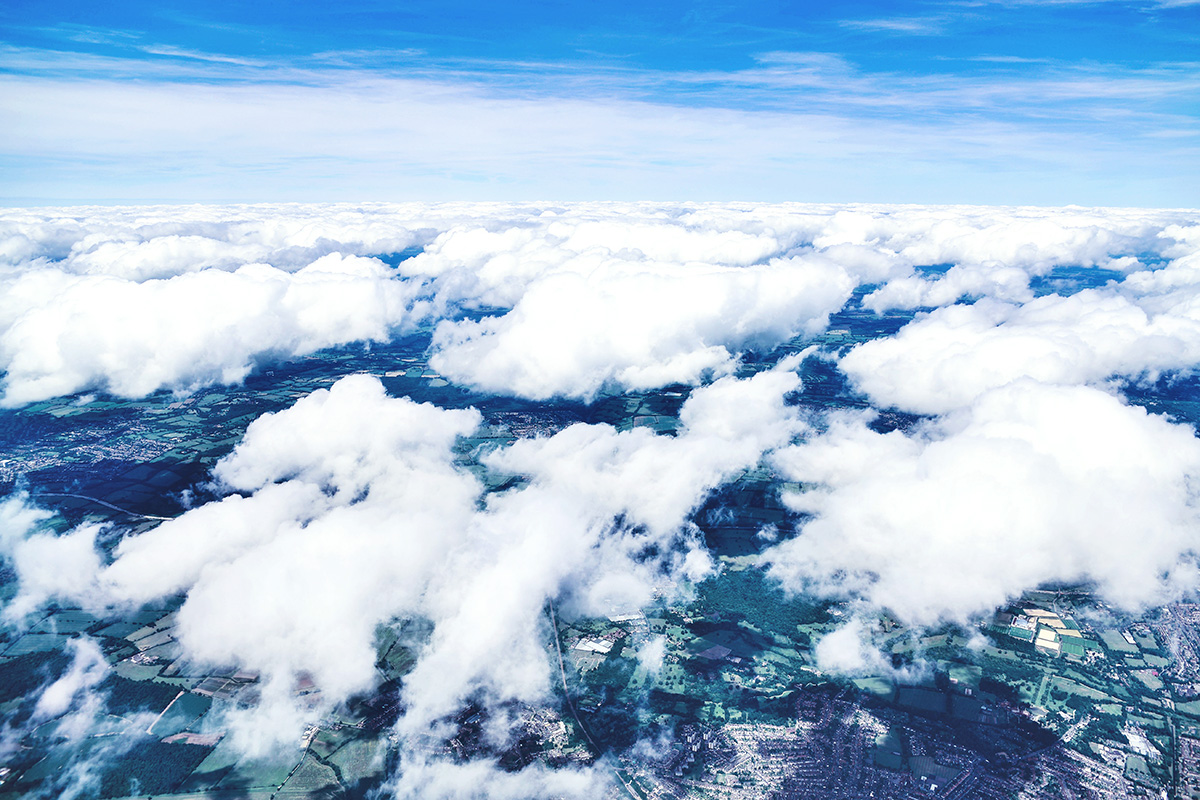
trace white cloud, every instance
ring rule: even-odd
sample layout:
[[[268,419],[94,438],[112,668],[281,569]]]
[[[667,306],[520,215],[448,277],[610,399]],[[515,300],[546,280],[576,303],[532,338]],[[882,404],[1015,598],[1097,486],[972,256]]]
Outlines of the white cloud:
[[[94,388],[133,397],[163,388],[181,392],[213,382],[237,382],[259,363],[350,342],[383,340],[421,319],[440,319],[435,362],[452,377],[484,388],[535,396],[591,396],[603,387],[639,388],[677,381],[695,382],[729,371],[744,348],[769,346],[796,333],[815,332],[858,282],[883,283],[866,301],[873,308],[951,303],[965,292],[1017,303],[1030,299],[1028,280],[1061,264],[1141,269],[1133,254],[1171,257],[1180,265],[1197,248],[1189,233],[1195,221],[1185,213],[1126,210],[649,203],[535,204],[447,204],[260,206],[12,211],[0,218],[0,356],[8,405]],[[395,270],[365,256],[398,252],[417,243],[427,247]],[[918,276],[913,268],[925,264],[954,264],[938,281]],[[475,322],[456,317],[462,308],[507,311]]]
[[[765,223],[757,214],[706,207],[620,204],[551,208],[519,225],[494,230],[463,226],[446,231],[416,257],[400,266],[405,274],[431,280],[440,304],[508,308],[509,312],[479,320],[443,320],[437,328],[431,365],[452,379],[486,390],[538,398],[557,396],[591,398],[604,388],[649,388],[676,382],[694,383],[731,370],[742,347],[772,345],[799,333],[821,330],[826,316],[841,307],[853,286],[853,279],[830,258],[785,256],[806,238],[809,220],[800,214]]]
[[[10,122],[5,140],[10,192],[44,197],[347,198],[410,196],[433,197],[824,197],[1022,202],[1189,202],[1195,175],[1186,140],[1166,148],[1157,133],[1185,131],[1195,122],[1180,106],[1196,87],[1187,65],[1033,64],[1022,72],[971,69],[919,75],[865,71],[835,53],[772,53],[745,70],[666,71],[524,62],[452,61],[374,51],[332,54],[262,64],[189,51],[150,58],[7,47],[1,114]],[[937,20],[861,20],[866,25],[917,28]]]
[[[1186,214],[1114,210],[1071,210],[1059,213],[1031,210],[996,214],[980,227],[979,216],[965,209],[959,217],[928,227],[918,220],[911,221],[911,229],[887,246],[913,263],[958,262],[937,280],[894,271],[891,280],[863,300],[866,307],[875,309],[943,306],[905,326],[897,335],[860,344],[841,359],[840,367],[875,404],[935,415],[967,405],[981,393],[1024,377],[1057,384],[1097,383],[1116,375],[1135,377],[1173,369],[1187,369],[1200,362],[1200,271],[1196,262],[1200,240]],[[1034,299],[1028,279],[1048,273],[1056,265],[1111,268],[1128,273],[1124,279],[1068,296],[1050,295]],[[839,239],[870,240],[877,234],[874,220],[856,217]],[[952,305],[965,294],[984,297],[972,305]],[[1170,260],[1163,266],[1143,264],[1139,257]]]
[[[162,388],[190,390],[207,384],[240,382],[260,359],[298,356],[347,342],[388,340],[393,331],[408,321],[417,286],[397,279],[377,260],[331,253],[292,273],[262,264],[249,264],[232,271],[205,269],[141,283],[108,275],[75,275],[50,267],[25,272],[5,286],[6,299],[0,305],[0,368],[5,369],[2,403],[11,406],[99,387],[119,396],[140,397]]]
[[[95,541],[101,527],[93,524],[85,524],[66,534],[58,535],[50,531],[30,529],[20,539],[6,537],[7,555],[19,577],[19,592],[4,606],[3,615],[5,620],[19,624],[23,623],[27,616],[51,600],[75,596],[80,590],[89,587],[101,564]],[[23,497],[14,502],[23,502]]]
[[[934,279],[902,271],[883,277],[891,279],[865,299],[864,306],[876,310],[950,305],[964,296],[985,296],[1005,301],[1024,302],[1033,298],[1029,278],[1047,274],[1054,266],[1099,267],[1129,271],[1141,266],[1134,255],[1157,255],[1169,248],[1171,222],[1188,217],[1184,214],[1134,209],[1091,209],[991,208],[990,207],[894,208],[885,213],[866,214],[848,210],[835,215],[815,243],[826,247],[836,244],[877,247],[908,266],[951,265],[943,275]]]
[[[294,525],[307,523],[331,506],[319,487],[308,483],[289,481],[278,485],[266,486],[250,497],[234,494],[191,510],[186,514],[161,524],[152,532],[122,540],[114,551],[116,559],[103,573],[104,596],[123,603],[139,604],[180,591],[197,583],[205,570],[213,570],[270,541]]]
[[[1001,265],[985,267],[967,267],[956,265],[947,270],[942,276],[934,280],[912,275],[892,280],[863,299],[863,306],[879,313],[891,309],[913,309],[923,307],[949,306],[965,296],[988,297],[1006,301],[1021,302],[1033,299],[1034,294],[1029,284],[1030,274],[1020,267]]]
[[[402,800],[536,800],[572,800],[602,796],[611,783],[611,777],[596,768],[550,769],[536,763],[516,772],[506,772],[493,763],[480,760],[463,763],[454,763],[439,759],[425,758],[411,754],[404,761],[398,774],[386,787],[387,794]]]
[[[188,657],[203,663],[234,664],[262,673],[261,705],[250,712],[230,711],[225,721],[245,752],[258,755],[293,739],[303,722],[375,683],[376,627],[397,619],[426,618],[435,627],[405,683],[405,734],[422,734],[471,697],[496,704],[545,700],[551,675],[545,647],[545,603],[556,599],[569,614],[638,606],[709,574],[712,564],[688,518],[712,489],[758,463],[763,454],[791,442],[805,427],[785,398],[799,388],[798,357],[748,379],[725,378],[695,391],[680,411],[681,429],[673,436],[580,423],[549,438],[522,440],[484,456],[489,469],[525,476],[526,485],[484,498],[482,486],[456,459],[456,441],[476,430],[481,418],[474,410],[453,411],[386,396],[378,379],[350,376],[250,425],[240,445],[214,469],[214,476],[230,494],[119,543],[108,566],[101,565],[92,527],[57,536],[34,529],[39,516],[11,500],[2,507],[14,530],[7,538],[20,592],[7,614],[25,613],[52,597],[72,598],[91,608],[133,607],[158,597],[186,594],[173,631]],[[315,709],[297,705],[292,692],[300,676],[311,677],[322,694]]]
[[[144,599],[150,591],[188,593],[178,616],[178,638],[193,657],[209,662],[242,664],[265,674],[264,700],[287,706],[295,677],[308,673],[333,702],[374,685],[374,628],[398,614],[418,615],[429,578],[459,546],[481,488],[470,474],[452,465],[455,438],[471,433],[480,420],[474,411],[449,411],[386,396],[377,379],[354,375],[298,401],[291,409],[252,422],[240,446],[215,469],[224,483],[249,495],[202,506],[143,535],[122,541],[115,561],[98,578],[102,593],[112,597]],[[265,725],[244,732],[268,738],[291,734]],[[159,564],[174,564],[163,577]]]
[[[817,641],[814,651],[818,667],[825,671],[840,674],[876,674],[890,672],[890,667],[879,650],[872,645],[868,630],[862,621],[856,618],[846,624],[823,636]]]
[[[1107,264],[1113,255],[1156,251],[1160,245],[1159,233],[1171,222],[1189,218],[1186,213],[1138,209],[1112,209],[961,206],[878,206],[861,209],[849,208],[834,214],[814,243],[822,248],[837,244],[873,244],[895,253],[915,265],[960,264],[968,266],[1002,265],[1021,268],[1033,274],[1040,274],[1057,264],[1090,266]]]
[[[711,490],[759,461],[762,453],[788,443],[803,427],[793,407],[784,405],[784,397],[800,385],[789,364],[747,380],[723,379],[694,393],[681,410],[682,428],[676,437],[656,435],[643,428],[619,432],[606,425],[574,425],[549,438],[519,441],[485,459],[491,469],[523,475],[531,482],[526,488],[491,497],[472,527],[472,546],[440,575],[432,617],[438,622],[429,651],[406,680],[410,697],[409,716],[415,722],[451,711],[471,687],[481,687],[499,699],[529,699],[546,691],[548,676],[540,619],[546,599],[563,596],[574,610],[595,614],[647,604],[656,588],[671,593],[676,582],[697,581],[712,569],[707,553],[685,521]]]
[[[492,796],[593,794],[599,772],[498,774],[488,762],[451,766],[415,744],[468,699],[492,708],[547,699],[554,674],[547,660],[546,602],[568,617],[640,606],[712,574],[712,560],[689,518],[711,492],[772,453],[784,477],[809,489],[787,501],[814,518],[767,552],[775,576],[789,587],[850,596],[864,612],[883,607],[914,625],[968,619],[1045,580],[1090,580],[1113,602],[1136,608],[1193,587],[1196,513],[1189,490],[1200,464],[1194,433],[1081,384],[1200,362],[1200,238],[1193,213],[1140,211],[667,204],[446,204],[12,212],[0,228],[0,348],[9,405],[93,387],[129,395],[239,379],[256,364],[340,343],[386,339],[415,319],[440,319],[433,363],[450,378],[494,391],[542,398],[686,382],[701,384],[682,407],[675,436],[585,424],[480,454],[487,470],[522,476],[516,488],[490,495],[462,463],[458,440],[476,433],[481,416],[388,397],[376,379],[354,375],[255,422],[213,475],[227,495],[119,544],[104,564],[91,526],[55,536],[22,496],[0,503],[0,541],[20,587],[4,614],[15,620],[56,597],[117,610],[183,592],[175,633],[189,658],[261,671],[262,705],[224,720],[247,753],[264,752],[346,697],[375,685],[375,631],[399,618],[425,618],[434,626],[405,682],[404,769],[394,787],[398,795],[456,797],[485,781]],[[881,283],[868,306],[952,305],[964,292],[987,299],[925,315],[896,336],[851,350],[840,365],[875,403],[946,415],[906,434],[875,434],[860,416],[837,414],[826,431],[812,434],[788,398],[799,389],[796,358],[746,380],[726,376],[744,350],[819,331],[858,283]],[[1031,301],[1029,279],[1063,265],[1105,266],[1130,273],[1120,286]],[[886,669],[870,645],[866,614],[816,644],[821,668],[848,671]],[[82,654],[80,666],[44,697],[45,715],[78,703],[99,673]],[[419,243],[427,250],[395,270],[370,257]],[[295,702],[294,685],[305,675],[321,690],[315,709]],[[954,264],[937,280],[915,274],[922,264]],[[647,669],[662,660],[660,641],[638,654]],[[471,323],[458,312],[494,307],[497,316]]]
[[[368,255],[401,251],[421,240],[423,230],[445,223],[443,210],[430,205],[291,205],[84,207],[61,209],[8,209],[0,220],[0,265],[13,266],[52,262],[58,268],[74,274],[107,274],[131,280],[162,278],[207,268],[234,269],[248,263],[266,263],[292,271],[334,251],[349,255]]]
[[[760,267],[726,268],[720,267],[619,264],[605,265],[587,274],[557,273],[533,282],[510,313],[480,321],[442,322],[435,335],[431,365],[453,379],[486,390],[541,399],[559,395],[589,399],[605,388],[644,389],[675,383],[697,383],[710,376],[726,374],[736,366],[736,352],[749,347],[769,348],[800,333],[814,334],[825,326],[828,315],[842,307],[854,284],[838,266],[822,261],[792,259],[775,261]]]
[[[973,404],[911,434],[872,432],[863,414],[837,414],[826,432],[775,456],[785,476],[808,485],[807,490],[785,498],[793,509],[814,515],[797,536],[766,551],[772,574],[794,592],[806,589],[852,597],[916,625],[949,620],[964,621],[997,607],[1024,591],[1050,581],[1090,582],[1105,599],[1134,610],[1196,588],[1197,512],[1192,486],[1200,473],[1200,442],[1190,427],[1174,424],[1091,387],[1050,387],[1026,380],[984,394]]]
[[[34,718],[38,720],[50,719],[66,713],[80,695],[84,695],[84,706],[88,705],[89,694],[108,674],[109,666],[99,646],[93,639],[82,637],[69,640],[66,649],[72,654],[72,663],[62,676],[40,691],[34,711]],[[57,730],[72,739],[79,739],[88,730],[96,709],[89,709],[84,725],[74,724],[59,725]]]
[[[657,675],[662,667],[666,652],[666,639],[662,636],[658,636],[651,639],[638,648],[636,656],[639,666],[651,675]]]
[[[1117,374],[1133,378],[1166,370],[1190,368],[1200,362],[1200,283],[1160,295],[1139,295],[1124,288],[1173,280],[1180,272],[1170,268],[1159,273],[1137,273],[1116,289],[1087,290],[1068,297],[1049,295],[1019,306],[988,301],[942,308],[906,326],[897,335],[860,344],[840,360],[839,366],[877,404],[922,413],[942,413],[965,405],[984,392],[1026,377],[1057,384],[1097,383]]]
[[[10,558],[15,546],[44,521],[52,517],[53,513],[30,504],[27,492],[19,492],[0,500],[0,554]]]

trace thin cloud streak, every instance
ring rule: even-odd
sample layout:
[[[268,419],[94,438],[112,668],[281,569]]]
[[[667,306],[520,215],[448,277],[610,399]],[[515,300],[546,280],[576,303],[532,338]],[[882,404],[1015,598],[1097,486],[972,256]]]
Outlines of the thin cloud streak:
[[[838,23],[841,27],[852,30],[905,35],[942,35],[946,32],[945,27],[945,18],[925,18],[911,17],[909,18],[887,18],[852,20],[843,20]]]
[[[129,179],[146,174],[154,185],[180,171],[193,182],[207,175],[231,183],[242,197],[247,171],[302,185],[316,179],[315,188],[345,187],[346,180],[381,172],[395,192],[422,175],[498,181],[526,196],[558,193],[571,182],[630,185],[634,195],[678,181],[697,182],[701,197],[732,175],[756,175],[764,186],[780,166],[808,174],[843,175],[847,159],[886,159],[902,151],[915,161],[939,162],[951,154],[968,159],[1001,146],[1011,159],[1038,153],[1040,146],[1016,129],[990,125],[957,125],[938,134],[939,146],[958,141],[958,154],[930,147],[930,132],[912,124],[888,123],[867,130],[849,118],[816,114],[749,113],[723,109],[685,109],[640,102],[503,99],[450,85],[419,81],[386,81],[329,88],[278,86],[131,85],[9,79],[1,102],[10,121],[7,158],[25,161],[109,162]],[[386,196],[379,177],[356,185],[357,198]],[[1047,152],[1042,162],[1053,162],[1068,154]]]
[[[833,53],[767,52],[748,70],[670,71],[529,61],[437,60],[403,49],[382,69],[369,66],[378,54],[342,53],[289,61],[263,61],[146,45],[164,56],[148,60],[9,47],[0,108],[12,122],[0,164],[10,176],[10,194],[62,200],[68,183],[85,197],[249,199],[349,199],[411,197],[662,197],[728,197],[779,199],[896,200],[1184,205],[1198,154],[1186,101],[1200,93],[1200,81],[1186,64],[1164,64],[1137,70],[1101,65],[1043,67],[1024,77],[1005,68],[981,76],[872,73]]]

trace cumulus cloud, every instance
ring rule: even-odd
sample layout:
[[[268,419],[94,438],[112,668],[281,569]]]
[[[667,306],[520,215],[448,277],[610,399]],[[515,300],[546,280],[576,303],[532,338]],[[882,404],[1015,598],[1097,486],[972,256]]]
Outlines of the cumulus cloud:
[[[817,242],[829,246],[832,241],[856,248],[869,244],[907,266],[940,266],[946,269],[936,276],[895,269],[880,278],[885,284],[865,297],[864,306],[878,312],[893,308],[939,307],[952,304],[965,297],[985,297],[1018,304],[1033,299],[1030,279],[1047,274],[1057,266],[1099,267],[1128,273],[1145,266],[1139,258],[1157,258],[1171,252],[1178,220],[1187,218],[1185,214],[1134,209],[1069,209],[955,207],[951,208],[900,208],[886,214],[838,213]]]
[[[952,264],[973,267],[1005,266],[1019,268],[1031,274],[1043,274],[1056,265],[1114,266],[1114,260],[1142,253],[1159,253],[1168,243],[1161,237],[1166,228],[1189,219],[1188,213],[1135,209],[1112,209],[957,206],[925,207],[918,206],[870,207],[837,210],[812,242],[822,248],[841,244],[873,246],[894,254],[909,265],[933,265]]]
[[[53,516],[52,512],[37,507],[30,503],[27,492],[19,492],[0,500],[0,554],[10,558],[14,548],[42,523]]]
[[[62,536],[41,524],[54,515],[31,503],[27,494],[22,492],[4,499],[0,504],[0,554],[20,577],[18,591],[4,606],[2,616],[5,621],[21,626],[27,616],[52,599],[74,595],[80,587],[89,586],[101,563],[95,544],[101,526],[85,524]]]
[[[1056,384],[1098,383],[1116,374],[1136,378],[1165,370],[1190,368],[1200,362],[1200,283],[1190,282],[1192,268],[1185,262],[1160,271],[1135,273],[1118,286],[1097,290],[1088,290],[1066,297],[1051,295],[1020,305],[986,301],[940,309],[904,327],[896,336],[862,343],[841,359],[840,367],[875,403],[921,413],[942,413],[967,404],[982,393],[1025,377]],[[1165,292],[1146,291],[1157,286],[1188,281]]]
[[[825,433],[775,455],[781,472],[809,488],[785,499],[794,510],[812,515],[796,536],[773,547],[765,555],[772,574],[792,591],[810,590],[850,598],[918,625],[967,620],[999,606],[1028,589],[1054,580],[1090,584],[1109,601],[1134,610],[1195,588],[1198,510],[1194,481],[1200,473],[1200,443],[1191,427],[1175,424],[1091,387],[1054,387],[1026,380],[986,393],[974,404],[909,434],[873,432],[865,414],[837,414]]]
[[[952,266],[939,278],[932,280],[916,275],[899,278],[890,281],[864,298],[863,306],[878,313],[891,309],[909,309],[948,306],[967,296],[992,298],[1005,301],[1024,302],[1033,299],[1034,294],[1030,286],[1030,273],[1021,267],[998,264],[987,266]]]
[[[479,321],[443,322],[435,333],[431,365],[453,379],[487,391],[509,393],[537,399],[562,396],[590,399],[604,388],[645,389],[676,383],[697,383],[707,377],[729,373],[736,364],[736,352],[749,347],[770,347],[801,333],[816,334],[848,298],[854,284],[842,270],[831,263],[792,259],[758,267],[728,268],[611,265],[586,275],[557,273],[532,283],[511,312]]]
[[[109,666],[98,644],[90,638],[82,637],[69,640],[66,648],[72,655],[72,662],[66,673],[41,691],[34,710],[34,719],[42,720],[57,717],[67,712],[81,695],[85,698],[85,705],[91,706],[88,700],[94,701],[95,697],[87,697],[108,674]],[[81,738],[84,732],[90,729],[90,719],[96,709],[90,709],[93,713],[87,715],[83,727],[77,724],[59,725],[58,730],[72,739]]]
[[[181,392],[212,382],[237,382],[261,361],[290,357],[349,342],[383,340],[427,312],[448,317],[438,329],[435,365],[467,383],[516,394],[589,396],[603,385],[637,389],[727,373],[743,347],[767,345],[821,328],[826,315],[840,307],[856,280],[829,258],[785,256],[810,238],[814,220],[800,213],[764,219],[751,211],[643,204],[583,204],[561,208],[529,205],[445,204],[367,207],[232,207],[223,218],[211,209],[186,209],[174,218],[164,209],[44,213],[18,212],[0,228],[0,254],[8,259],[0,310],[0,368],[4,369],[5,403],[15,405],[95,387],[125,396],[138,396],[166,387]],[[415,244],[426,244],[425,251],[392,270],[362,255],[393,253]],[[454,319],[462,309],[494,308],[510,313],[480,322]],[[490,367],[472,362],[483,355]]]
[[[511,392],[538,399],[558,395],[589,398],[605,386],[637,388],[696,380],[728,369],[738,350],[817,331],[859,282],[884,282],[864,303],[873,309],[951,304],[966,294],[1022,303],[1033,298],[1029,280],[1059,265],[1112,267],[1130,271],[1142,264],[1128,254],[1168,251],[1172,240],[1165,232],[1181,215],[1161,212],[1018,209],[861,207],[852,209],[782,206],[738,209],[740,215],[700,208],[670,226],[657,219],[616,225],[577,217],[500,231],[477,228],[448,231],[404,267],[413,274],[436,279],[443,295],[489,306],[512,307],[509,313],[476,321],[445,321],[438,327],[434,364],[447,375],[485,390]],[[952,264],[939,280],[920,277],[914,266]]]
[[[825,671],[841,674],[854,674],[888,672],[890,668],[880,651],[871,644],[869,632],[862,620],[855,618],[846,624],[823,636],[818,640],[814,652],[818,666]]]
[[[413,756],[405,761],[397,775],[386,786],[387,795],[403,800],[457,800],[462,797],[483,800],[526,800],[590,798],[602,796],[612,778],[596,768],[574,769],[549,769],[539,764],[531,765],[517,772],[506,772],[491,762],[480,760],[464,763],[456,763]]]
[[[355,341],[384,341],[408,319],[417,288],[397,278],[378,260],[330,254],[292,273],[263,264],[244,265],[233,271],[210,269],[140,282],[108,275],[75,275],[52,267],[25,272],[6,286],[5,300],[0,302],[0,368],[5,369],[2,403],[11,406],[100,387],[118,396],[139,397],[165,387],[187,389],[213,383],[236,383],[247,375],[259,359],[296,356]]]
[[[548,213],[519,227],[491,230],[481,227],[459,227],[442,234],[421,254],[400,266],[405,274],[432,280],[441,304],[509,310],[480,320],[445,320],[437,327],[432,365],[451,378],[486,390],[539,398],[562,396],[590,398],[603,388],[641,389],[728,373],[741,349],[773,345],[798,334],[819,332],[829,314],[844,305],[855,280],[829,258],[783,256],[801,242],[803,218],[793,220],[792,230],[771,230],[752,218],[708,213],[694,220],[688,208],[634,206],[580,207]]]
[[[1148,215],[1129,213],[1124,220],[1125,235],[1117,236],[1120,225],[1088,227],[1081,241],[1062,242],[1034,240],[1002,262],[954,266],[935,282],[915,275],[896,277],[863,300],[869,308],[943,306],[905,326],[897,335],[859,344],[841,359],[840,367],[875,404],[926,414],[944,413],[968,404],[984,392],[1026,377],[1053,384],[1099,383],[1115,375],[1133,378],[1192,367],[1200,361],[1200,241],[1195,225],[1176,224],[1162,218],[1150,225]],[[1071,264],[1070,253],[1085,267],[1102,265],[1127,272],[1125,279],[1065,296],[1053,294],[1033,299],[1027,280],[1055,264]],[[1148,253],[1167,262],[1161,266],[1143,264],[1137,257],[1114,255],[1122,251]],[[965,293],[985,298],[970,305],[951,305]],[[1059,220],[1048,215],[1041,228]],[[1123,214],[1111,212],[1119,223]]]
[[[209,268],[232,270],[249,263],[267,263],[291,271],[335,251],[347,255],[373,255],[397,252],[423,242],[426,235],[462,215],[427,205],[352,206],[318,205],[83,207],[65,209],[7,210],[0,220],[0,266],[15,267],[54,266],[72,274],[110,275],[136,281],[163,278]]]
[[[64,648],[71,661],[57,677],[51,676],[30,697],[33,701],[27,716],[10,717],[0,734],[0,751],[8,759],[27,751],[30,741],[26,736],[31,728],[39,728],[41,754],[57,766],[42,782],[24,788],[22,796],[60,800],[95,797],[100,790],[101,778],[114,761],[144,740],[144,732],[154,718],[153,714],[125,712],[123,716],[108,715],[108,695],[101,687],[111,668],[97,640],[82,636],[69,639]],[[8,498],[3,505],[30,507],[24,498]],[[16,718],[21,721],[10,727]]]
[[[657,636],[644,643],[637,651],[637,660],[639,665],[651,675],[657,675],[662,667],[666,652],[666,637]]]
[[[92,527],[82,527],[61,536],[32,529],[38,515],[9,501],[2,509],[23,527],[9,538],[20,591],[8,613],[26,612],[52,597],[69,597],[93,609],[136,607],[153,599],[183,593],[173,632],[189,658],[204,663],[238,665],[261,673],[261,704],[250,713],[231,712],[227,720],[234,738],[248,753],[261,753],[298,735],[298,726],[375,683],[375,638],[378,625],[415,617],[433,622],[432,635],[405,682],[405,734],[420,735],[470,699],[494,704],[546,699],[551,673],[545,649],[545,603],[558,600],[573,613],[594,613],[649,603],[656,590],[667,594],[710,573],[711,562],[688,518],[711,491],[805,430],[796,408],[785,400],[800,387],[796,357],[748,379],[725,378],[695,391],[682,408],[676,436],[578,423],[549,438],[521,440],[482,456],[488,469],[525,478],[520,487],[486,497],[479,481],[460,462],[456,444],[481,423],[475,410],[449,410],[386,395],[378,379],[358,374],[251,423],[242,441],[213,471],[227,495],[119,543],[109,564],[101,564]],[[298,705],[293,692],[299,679],[310,678],[322,692],[315,708]]]
[[[91,388],[134,397],[164,388],[184,392],[209,383],[239,381],[258,364],[352,342],[384,340],[424,318],[438,321],[434,363],[451,378],[488,390],[538,397],[591,397],[604,388],[638,389],[679,381],[694,383],[727,373],[744,350],[819,331],[857,284],[882,284],[865,302],[870,309],[943,305],[967,293],[1016,304],[1030,300],[1029,279],[1062,264],[1139,271],[1142,257],[1178,259],[1196,249],[1192,219],[1182,212],[1121,210],[721,204],[444,204],[261,206],[10,211],[0,221],[0,358],[5,403],[11,406]],[[416,246],[424,251],[393,269],[368,256],[394,254]],[[941,278],[922,276],[917,266],[950,265]]]
[[[676,582],[699,580],[711,571],[711,562],[697,535],[685,522],[712,489],[759,462],[763,452],[785,445],[803,428],[794,408],[784,403],[784,396],[800,387],[791,363],[746,380],[727,378],[695,392],[681,410],[682,428],[676,437],[656,435],[645,429],[618,431],[606,425],[575,425],[549,438],[520,441],[484,459],[490,468],[527,477],[527,488],[492,496],[472,527],[472,549],[454,562],[432,613],[438,622],[429,651],[406,680],[410,690],[410,719],[433,718],[452,709],[470,687],[480,687],[499,699],[529,699],[544,693],[548,676],[540,619],[546,599],[563,596],[576,611],[595,614],[647,604],[657,588],[670,594]]]
[[[1113,602],[1134,609],[1195,587],[1197,441],[1192,430],[1127,405],[1095,386],[1113,375],[1185,367],[1200,361],[1200,228],[1178,212],[664,204],[245,207],[239,210],[16,212],[0,226],[0,360],[9,406],[91,388],[127,396],[240,380],[257,364],[351,342],[385,340],[420,320],[432,323],[432,365],[451,379],[489,391],[543,399],[693,382],[673,436],[590,423],[465,454],[462,439],[483,435],[480,414],[388,397],[377,379],[354,375],[257,420],[211,475],[222,496],[100,553],[95,525],[55,534],[23,495],[0,502],[0,552],[17,574],[18,591],[3,613],[16,623],[47,602],[69,599],[96,611],[118,611],[182,594],[174,632],[188,659],[260,672],[258,707],[227,710],[231,739],[252,755],[295,740],[300,728],[374,683],[378,628],[408,618],[430,623],[402,692],[401,771],[388,788],[398,796],[595,796],[604,770],[503,772],[486,760],[450,765],[421,743],[466,702],[489,708],[501,739],[510,703],[545,701],[558,677],[547,657],[547,603],[564,616],[611,613],[682,595],[714,567],[691,516],[713,490],[769,457],[783,478],[805,487],[786,500],[806,521],[765,552],[771,573],[789,589],[849,598],[858,617],[816,643],[817,664],[840,673],[888,669],[870,643],[872,612],[884,609],[914,626],[968,620],[1047,580],[1088,582]],[[906,432],[876,433],[865,414],[839,412],[813,432],[795,403],[799,356],[745,379],[730,376],[745,351],[820,332],[857,286],[878,284],[866,308],[942,306],[892,337],[859,345],[839,365],[875,404],[942,416]],[[37,713],[47,717],[81,708],[104,673],[93,646],[81,640],[66,676],[46,689]],[[1128,275],[1105,288],[1033,300],[1029,280],[1060,265],[1102,266]],[[503,491],[488,493],[472,469],[520,479]],[[656,638],[636,656],[648,671],[661,664],[664,644]],[[377,259],[415,244],[425,251],[394,268]],[[296,685],[310,678],[320,692],[297,702]],[[950,264],[936,279],[918,268]]]
[[[451,227],[426,246],[422,252],[399,267],[405,275],[436,279],[441,297],[471,305],[512,307],[520,298],[527,284],[537,277],[556,272],[586,274],[607,264],[644,264],[643,271],[652,272],[663,265],[700,264],[746,267],[782,255],[803,241],[806,220],[798,215],[780,228],[765,226],[755,216],[722,207],[710,208],[687,205],[615,204],[571,204],[561,207],[528,210],[518,216],[483,219]]]
[[[429,206],[343,207],[323,205],[106,209],[92,208],[13,211],[0,218],[0,365],[4,404],[12,406],[95,387],[121,396],[140,396],[162,388],[185,392],[204,384],[238,382],[259,363],[357,341],[383,341],[421,315],[412,308],[420,282],[405,280],[381,262],[363,256],[397,253],[420,243],[460,215]]]
[[[193,658],[212,663],[241,664],[264,673],[264,716],[272,714],[271,704],[289,706],[295,680],[306,674],[335,702],[374,684],[375,626],[398,614],[418,614],[429,578],[463,542],[463,534],[482,488],[470,473],[453,465],[455,441],[479,425],[475,411],[451,411],[386,396],[377,379],[355,375],[300,400],[291,409],[252,422],[240,446],[214,470],[228,489],[244,492],[196,509],[141,536],[126,539],[117,547],[115,561],[98,575],[95,585],[102,599],[143,601],[153,594],[188,593],[177,617],[177,637]],[[245,735],[291,736],[290,727],[265,724]]]

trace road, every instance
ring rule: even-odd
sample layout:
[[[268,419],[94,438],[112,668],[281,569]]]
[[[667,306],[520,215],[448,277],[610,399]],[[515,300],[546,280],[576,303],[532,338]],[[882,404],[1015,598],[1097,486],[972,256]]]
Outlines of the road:
[[[583,734],[591,749],[594,756],[599,756],[600,750],[582,722],[573,703],[568,687],[565,671],[565,665],[558,634],[557,623],[553,603],[548,601],[548,607],[556,649],[560,674],[565,701],[579,729]],[[613,772],[618,781],[633,800],[641,800],[641,796],[632,787],[620,774],[618,769],[614,768]]]
[[[86,500],[119,512],[132,516],[147,519],[151,519],[167,521],[173,518],[154,515],[143,514],[131,511],[117,506],[97,498],[73,493],[39,493],[37,497],[68,497]]]

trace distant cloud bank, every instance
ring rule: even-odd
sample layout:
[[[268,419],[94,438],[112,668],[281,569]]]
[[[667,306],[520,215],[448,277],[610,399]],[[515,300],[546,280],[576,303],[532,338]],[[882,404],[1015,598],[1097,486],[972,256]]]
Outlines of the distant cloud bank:
[[[728,372],[745,349],[766,350],[797,335],[818,333],[858,285],[879,286],[864,301],[870,308],[950,306],[967,295],[996,301],[940,311],[890,339],[865,344],[846,356],[841,367],[878,402],[927,413],[1024,375],[1068,383],[1189,365],[1198,345],[1195,216],[1180,212],[955,208],[609,204],[547,205],[437,205],[204,207],[10,212],[0,222],[0,362],[4,403],[10,406],[95,389],[129,397],[240,381],[260,364],[349,343],[381,341],[421,324],[435,324],[433,365],[451,378],[484,391],[532,397],[595,397],[596,392],[699,382]],[[1057,265],[1101,266],[1130,275],[1122,283],[1070,298],[1034,298],[1029,282]],[[938,278],[914,269],[926,265],[953,265]],[[393,268],[378,258],[417,253]]]

